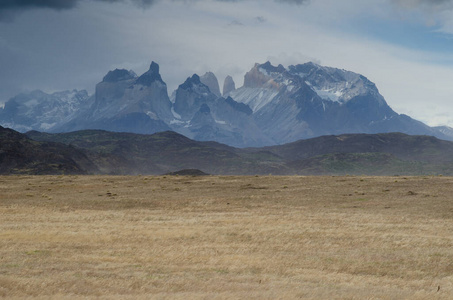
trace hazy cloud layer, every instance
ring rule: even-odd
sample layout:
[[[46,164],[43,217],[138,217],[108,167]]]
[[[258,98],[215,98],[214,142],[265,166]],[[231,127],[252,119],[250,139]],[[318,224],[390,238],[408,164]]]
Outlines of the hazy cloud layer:
[[[276,0],[276,2],[287,3],[294,4],[298,4],[298,5],[306,3],[310,1],[311,0]]]
[[[453,8],[453,0],[394,0],[392,1],[404,7],[411,8],[418,8],[423,7],[438,10]]]

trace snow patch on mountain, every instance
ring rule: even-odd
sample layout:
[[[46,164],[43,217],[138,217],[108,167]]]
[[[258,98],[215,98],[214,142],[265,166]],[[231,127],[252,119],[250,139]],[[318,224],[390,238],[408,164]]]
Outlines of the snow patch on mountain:
[[[42,123],[40,127],[41,127],[41,129],[45,131],[50,129],[56,125],[58,123],[56,122],[52,123]]]
[[[181,119],[181,115],[180,115],[174,111],[174,107],[172,105],[171,110],[172,115],[176,118],[175,119],[181,120],[179,119]]]
[[[372,93],[378,95],[379,93],[375,85],[362,75],[349,71],[328,67],[321,66],[313,63],[307,63],[302,65],[290,66],[289,70],[290,73],[301,78],[323,99],[341,103],[345,103],[358,96],[363,96]]]
[[[147,115],[152,119],[154,120],[158,120],[159,119],[157,115],[153,112],[151,111],[147,111],[146,114]]]
[[[240,102],[246,104],[252,109],[253,113],[255,113],[274,100],[274,99],[279,93],[279,91],[274,89],[252,88],[243,88],[230,92],[230,97],[234,99],[236,102]]]
[[[174,119],[170,121],[169,124],[172,125],[184,125],[188,123],[177,119]]]
[[[343,90],[338,90],[334,88],[330,89],[319,89],[315,87],[312,86],[312,88],[317,94],[319,96],[323,99],[325,100],[329,100],[335,102],[341,102],[344,92]],[[308,84],[309,84],[309,82],[305,82]]]

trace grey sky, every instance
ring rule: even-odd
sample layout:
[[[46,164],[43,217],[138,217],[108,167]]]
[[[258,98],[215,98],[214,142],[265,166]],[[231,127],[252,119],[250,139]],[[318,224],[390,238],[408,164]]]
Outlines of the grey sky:
[[[286,65],[301,63],[311,60],[325,65],[347,69],[363,74],[375,82],[391,107],[400,113],[405,113],[432,125],[445,124],[453,125],[452,86],[450,82],[453,77],[453,56],[450,50],[453,45],[452,1],[396,0],[312,0],[308,1],[272,0],[185,0],[101,0],[3,1],[0,6],[0,103],[20,92],[41,89],[47,92],[76,88],[93,92],[95,86],[109,70],[116,68],[134,69],[138,74],[145,71],[153,60],[160,64],[163,79],[168,85],[170,93],[190,75],[214,71],[222,85],[225,75],[232,75],[237,86],[241,86],[244,74],[257,62],[269,60],[273,63]]]

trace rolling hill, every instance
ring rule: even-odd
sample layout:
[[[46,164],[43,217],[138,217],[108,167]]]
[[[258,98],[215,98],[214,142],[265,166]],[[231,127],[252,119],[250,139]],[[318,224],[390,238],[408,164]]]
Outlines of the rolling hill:
[[[372,134],[351,134],[335,136],[326,136],[304,140],[278,146],[255,148],[236,148],[215,142],[201,142],[192,140],[177,133],[169,131],[148,135],[125,133],[118,133],[99,130],[86,130],[67,133],[52,134],[33,131],[27,133],[28,138],[42,142],[52,142],[70,146],[83,152],[96,166],[99,173],[108,174],[161,174],[173,172],[183,169],[197,169],[210,174],[234,175],[259,174],[290,175],[342,175],[346,174],[389,175],[435,175],[440,174],[453,175],[453,142],[445,141],[429,136],[413,136],[400,133]]]
[[[10,129],[7,129],[0,126],[0,174],[31,174],[38,175],[47,174],[90,174],[99,172],[95,164],[88,158],[83,150],[60,143],[56,143],[51,141],[36,141],[29,138],[25,135]]]

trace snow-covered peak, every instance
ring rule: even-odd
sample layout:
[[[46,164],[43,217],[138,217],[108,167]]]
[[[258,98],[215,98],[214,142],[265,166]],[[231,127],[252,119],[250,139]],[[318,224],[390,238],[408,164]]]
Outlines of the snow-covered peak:
[[[244,76],[244,86],[228,94],[235,100],[247,104],[252,108],[253,112],[257,112],[271,103],[276,103],[287,97],[291,97],[300,98],[301,93],[308,97],[316,97],[320,100],[335,102],[343,104],[357,97],[361,96],[366,97],[370,95],[382,105],[386,104],[384,99],[379,93],[375,85],[365,77],[356,73],[340,69],[322,66],[312,62],[291,66],[286,69],[282,65],[274,66],[269,62],[262,64],[257,64]]]
[[[57,92],[50,94],[37,90],[27,94],[20,94],[6,102],[4,107],[1,112],[4,116],[3,123],[8,123],[8,126],[19,131],[28,130],[51,130],[57,123],[68,120],[74,116],[87,102],[89,98],[88,92],[84,90],[80,91],[76,90]],[[22,125],[16,122],[21,119]]]
[[[21,94],[9,100],[29,109],[29,108],[36,107],[42,108],[45,107],[65,107],[65,110],[73,110],[89,98],[88,92],[84,90],[79,91],[74,89],[74,90],[55,92],[51,94],[48,94],[40,90],[35,90],[28,94]]]
[[[310,61],[309,63],[302,64],[289,67],[289,72],[294,75],[298,76],[306,82],[322,99],[344,103],[352,99],[352,98],[370,93],[379,94],[374,84],[365,77],[359,74],[341,69],[321,66]]]

